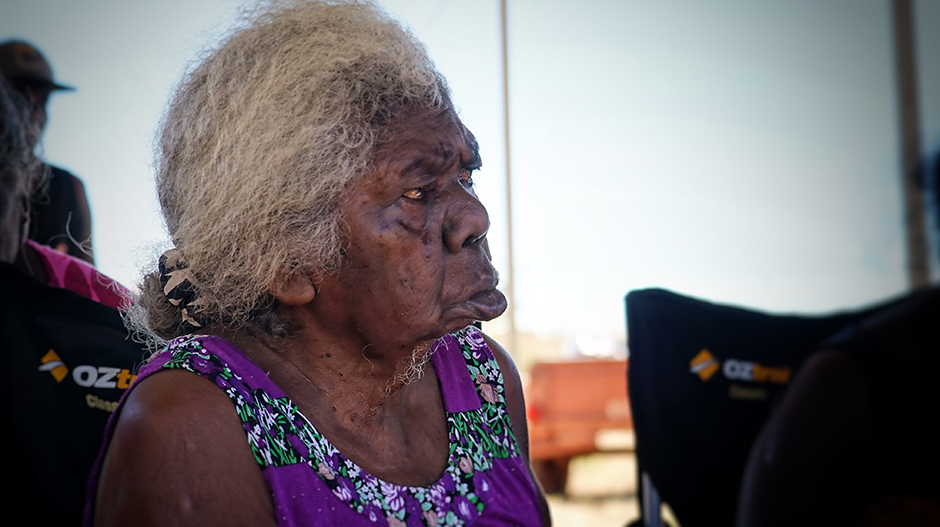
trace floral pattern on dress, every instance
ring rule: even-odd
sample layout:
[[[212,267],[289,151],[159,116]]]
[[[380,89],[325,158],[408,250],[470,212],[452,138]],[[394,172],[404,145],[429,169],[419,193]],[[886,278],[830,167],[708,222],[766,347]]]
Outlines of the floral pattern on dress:
[[[210,337],[195,335],[175,339],[164,352],[172,355],[162,368],[184,369],[210,379],[226,393],[235,406],[256,461],[262,468],[303,463],[309,466],[338,499],[375,523],[383,520],[390,526],[456,526],[470,523],[483,512],[491,487],[487,472],[493,465],[493,459],[519,456],[506,408],[502,374],[480,333],[475,328],[469,327],[444,337],[454,338],[459,345],[480,399],[480,410],[446,413],[450,443],[448,465],[441,479],[427,487],[407,487],[386,482],[371,475],[340,453],[299,410],[289,398],[273,398],[263,390],[251,388],[223,361],[202,346],[202,341]]]

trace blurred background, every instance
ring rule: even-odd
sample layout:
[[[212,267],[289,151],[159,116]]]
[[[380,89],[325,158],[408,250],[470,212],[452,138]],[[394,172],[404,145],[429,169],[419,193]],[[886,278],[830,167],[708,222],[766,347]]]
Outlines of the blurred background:
[[[506,314],[483,328],[507,345],[526,375],[538,361],[594,357],[622,360],[627,356],[623,296],[631,289],[659,287],[715,301],[782,313],[824,313],[863,306],[909,290],[902,187],[902,147],[890,0],[777,1],[713,0],[606,1],[508,0],[506,11],[509,119],[508,142],[504,127],[500,2],[493,0],[385,0],[380,3],[413,30],[447,78],[463,119],[480,143],[485,167],[474,179],[491,218],[490,244],[505,287],[513,291],[514,325]],[[164,0],[160,2],[5,0],[0,7],[0,39],[21,38],[36,44],[51,63],[57,80],[78,90],[52,95],[43,149],[45,158],[83,178],[92,210],[95,257],[101,271],[131,287],[167,244],[152,183],[152,141],[170,92],[187,67],[239,20],[240,0]],[[940,1],[912,1],[920,151],[926,175],[934,174],[940,146]],[[936,223],[930,219],[929,281],[940,277]],[[506,174],[509,143],[513,269],[509,269],[509,225]],[[601,493],[630,496],[633,490],[611,482]],[[619,501],[608,505],[621,520],[626,502]]]
[[[889,0],[813,2],[737,1],[559,1],[509,0],[507,11],[516,331],[519,337],[513,352],[525,365],[542,355],[623,353],[625,344],[623,296],[629,289],[658,286],[710,299],[776,311],[819,312],[859,306],[907,289],[902,218],[899,120]],[[0,9],[0,38],[22,37],[36,44],[51,62],[57,79],[78,89],[52,95],[44,144],[46,158],[84,179],[93,213],[96,259],[102,271],[131,286],[166,241],[152,183],[152,141],[167,98],[186,67],[238,20],[240,1],[214,0],[132,3],[115,1],[7,0]],[[385,0],[382,4],[417,33],[450,83],[463,119],[481,143],[485,166],[475,180],[492,219],[491,246],[505,286],[509,286],[499,2],[460,0]],[[913,2],[922,150],[928,164],[940,146],[940,3],[922,0]],[[496,336],[510,331],[503,319],[486,326]]]

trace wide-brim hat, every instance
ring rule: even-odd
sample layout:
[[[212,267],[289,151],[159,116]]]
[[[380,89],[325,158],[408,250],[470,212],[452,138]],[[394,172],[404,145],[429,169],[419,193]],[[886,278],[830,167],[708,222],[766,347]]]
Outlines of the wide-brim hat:
[[[55,82],[50,64],[36,47],[24,41],[10,40],[0,44],[0,72],[7,80],[55,90],[74,90],[75,88]]]

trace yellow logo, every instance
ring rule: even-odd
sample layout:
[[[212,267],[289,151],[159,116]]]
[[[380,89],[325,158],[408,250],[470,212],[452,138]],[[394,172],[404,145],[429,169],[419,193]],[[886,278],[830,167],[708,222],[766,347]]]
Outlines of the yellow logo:
[[[690,372],[699,376],[702,381],[707,381],[718,371],[720,367],[719,363],[709,351],[708,349],[702,349],[690,362]]]
[[[41,359],[42,364],[38,369],[41,371],[49,371],[56,380],[57,382],[61,382],[67,375],[69,370],[52,348]]]

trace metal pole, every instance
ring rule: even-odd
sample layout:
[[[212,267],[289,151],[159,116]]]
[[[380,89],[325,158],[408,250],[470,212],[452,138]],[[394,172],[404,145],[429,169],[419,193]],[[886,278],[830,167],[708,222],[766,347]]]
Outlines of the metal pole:
[[[511,356],[518,359],[518,351],[516,347],[515,300],[514,289],[515,284],[514,275],[514,256],[511,169],[510,126],[508,47],[507,14],[507,0],[500,0],[501,45],[502,65],[503,118],[504,130],[505,170],[506,213],[507,223],[508,275],[508,283],[504,288],[508,303],[506,314],[509,327],[508,340],[505,346]]]
[[[892,0],[892,9],[895,43],[895,50],[901,137],[902,163],[902,188],[904,203],[904,218],[906,234],[909,282],[912,289],[920,289],[929,285],[929,266],[924,201],[919,119],[916,80],[916,72],[913,27],[913,14],[910,0]]]

